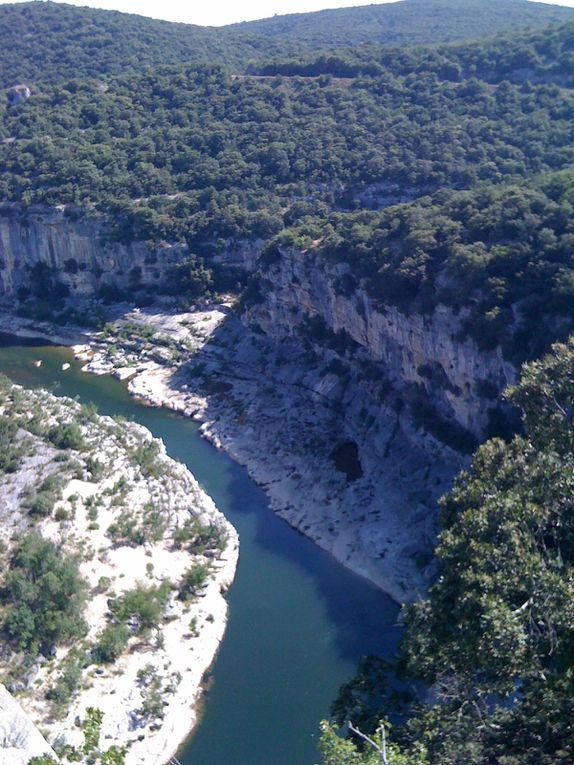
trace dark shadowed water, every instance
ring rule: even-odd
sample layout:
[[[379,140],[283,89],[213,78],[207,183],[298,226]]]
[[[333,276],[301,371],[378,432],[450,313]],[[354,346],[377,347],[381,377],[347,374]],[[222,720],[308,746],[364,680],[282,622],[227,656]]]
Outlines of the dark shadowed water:
[[[183,765],[314,765],[318,760],[316,748],[319,720],[327,716],[338,687],[352,675],[360,658],[369,653],[392,656],[399,636],[396,604],[363,579],[356,577],[270,512],[264,494],[249,480],[246,471],[200,437],[195,423],[165,410],[146,407],[129,398],[124,385],[109,376],[98,377],[82,373],[68,350],[0,337],[0,370],[22,385],[50,387],[58,395],[76,396],[83,402],[95,402],[101,414],[118,414],[138,421],[164,440],[169,455],[187,464],[240,534],[241,552],[236,580],[229,593],[230,618],[226,635],[214,665],[200,725],[178,756]],[[69,371],[60,370],[64,361],[73,364]],[[43,360],[40,368],[33,366],[33,360]]]

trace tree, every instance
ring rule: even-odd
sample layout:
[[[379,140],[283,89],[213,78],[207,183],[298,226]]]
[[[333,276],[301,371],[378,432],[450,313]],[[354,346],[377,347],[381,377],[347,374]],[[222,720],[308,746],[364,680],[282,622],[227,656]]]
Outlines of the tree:
[[[424,747],[416,745],[410,753],[401,752],[397,745],[387,740],[385,725],[388,729],[388,723],[382,722],[376,735],[368,736],[354,726],[349,721],[348,726],[355,739],[363,748],[352,740],[341,738],[330,723],[324,720],[321,724],[321,734],[319,745],[323,765],[427,765]]]
[[[444,524],[437,550],[441,573],[427,600],[409,607],[403,653],[411,672],[435,688],[435,701],[409,724],[416,740],[428,740],[429,763],[444,765],[470,761],[477,765],[497,761],[547,765],[570,760],[574,747],[574,732],[571,725],[574,683],[574,451],[574,340],[553,346],[550,354],[525,366],[519,383],[506,396],[523,410],[524,433],[507,444],[495,438],[478,448],[470,470],[459,475],[452,490],[444,499]]]

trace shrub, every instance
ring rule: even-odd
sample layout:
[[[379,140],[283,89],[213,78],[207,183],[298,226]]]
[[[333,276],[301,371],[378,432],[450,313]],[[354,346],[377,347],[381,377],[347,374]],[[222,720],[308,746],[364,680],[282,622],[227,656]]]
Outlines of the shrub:
[[[53,702],[53,707],[57,710],[61,709],[66,706],[75,693],[79,686],[82,676],[82,667],[77,658],[73,657],[70,661],[67,661],[61,674],[55,684],[46,692],[46,698]]]
[[[182,600],[187,600],[197,597],[205,587],[211,574],[211,567],[207,564],[199,561],[194,563],[183,575],[179,585],[179,592],[178,597]]]
[[[136,448],[133,454],[133,458],[136,464],[141,468],[142,472],[145,476],[155,477],[158,478],[161,472],[156,461],[159,454],[159,446],[157,441],[153,440],[144,442]]]
[[[23,453],[22,445],[15,443],[18,428],[16,423],[7,416],[0,416],[0,472],[13,472],[17,470],[20,464]]]
[[[124,624],[116,624],[107,626],[101,634],[99,640],[92,649],[91,654],[95,661],[101,663],[113,663],[126,649],[131,633],[129,628]]]
[[[6,608],[3,629],[18,648],[33,653],[83,636],[87,630],[82,614],[85,602],[86,584],[80,575],[77,557],[67,555],[52,542],[44,539],[34,531],[25,536],[12,557],[10,567],[0,597]]]
[[[171,586],[169,582],[164,582],[159,587],[140,584],[111,603],[110,609],[117,622],[126,624],[129,622],[135,634],[141,634],[157,626],[160,621],[170,596]]]
[[[63,449],[72,449],[83,452],[86,448],[85,440],[80,428],[77,423],[72,422],[65,424],[60,424],[51,429],[49,436],[49,440],[57,447]]]
[[[52,493],[40,492],[31,502],[29,506],[29,514],[32,516],[46,517],[52,514],[56,498]]]

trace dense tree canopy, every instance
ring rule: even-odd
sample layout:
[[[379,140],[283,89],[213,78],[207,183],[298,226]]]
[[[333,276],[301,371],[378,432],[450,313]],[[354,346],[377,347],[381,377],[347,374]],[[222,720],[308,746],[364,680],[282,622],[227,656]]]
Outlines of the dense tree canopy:
[[[308,14],[296,14],[218,28],[172,23],[119,12],[79,8],[59,2],[29,2],[0,5],[0,59],[1,85],[8,87],[24,80],[30,83],[60,82],[75,77],[103,77],[129,71],[144,72],[165,64],[218,62],[242,73],[248,63],[270,57],[308,54],[318,48],[354,47],[366,43],[430,43],[473,38],[516,28],[540,27],[574,18],[574,10],[517,0],[407,0],[396,5],[385,4]]]
[[[187,242],[190,255],[174,272],[169,292],[184,286],[192,295],[237,284],[237,274],[212,274],[211,256],[225,254],[231,240],[275,240],[271,247],[314,245],[320,256],[347,260],[371,294],[404,310],[431,310],[439,301],[468,311],[462,327],[488,349],[502,342],[508,356],[517,359],[532,357],[570,329],[573,303],[571,174],[557,172],[574,165],[574,91],[567,87],[574,40],[573,27],[567,26],[484,41],[427,48],[367,49],[317,58],[319,69],[305,70],[293,62],[280,69],[287,75],[231,75],[219,65],[164,67],[145,74],[130,71],[101,82],[80,77],[33,89],[30,99],[15,106],[0,105],[0,197],[10,201],[92,207],[112,218],[112,239]],[[318,76],[296,76],[288,73],[298,68]]]
[[[573,81],[572,52],[574,48],[574,27],[571,22],[560,26],[549,27],[541,31],[522,31],[463,43],[426,46],[365,45],[355,49],[342,49],[335,51],[315,51],[310,55],[265,63],[253,62],[248,69],[254,74],[266,75],[356,77],[362,75],[378,76],[386,72],[404,76],[414,73],[432,73],[445,82],[476,78],[492,84],[508,81],[518,83],[529,82],[533,83],[550,82],[571,86]],[[504,27],[500,26],[496,31],[501,33]],[[420,19],[426,20],[423,12]]]
[[[325,259],[348,262],[354,284],[362,283],[370,294],[383,306],[390,303],[407,312],[430,312],[440,303],[451,306],[461,316],[461,326],[482,348],[489,349],[502,345],[507,356],[519,361],[547,350],[550,340],[568,334],[574,319],[574,264],[572,260],[574,240],[572,211],[574,179],[571,171],[537,177],[527,186],[486,186],[468,192],[442,191],[409,204],[390,207],[381,212],[332,213],[319,223],[312,217],[303,218],[299,223],[277,237],[271,251],[280,254],[282,247],[303,246]]]
[[[479,448],[470,472],[461,474],[452,492],[444,500],[444,528],[437,551],[442,573],[427,602],[411,608],[406,649],[411,669],[437,688],[439,702],[425,717],[420,729],[430,731],[430,762],[457,763],[472,752],[472,762],[547,763],[571,762],[574,752],[574,730],[572,726],[574,638],[574,519],[572,500],[574,465],[572,414],[574,406],[574,342],[554,346],[551,354],[526,366],[521,381],[508,397],[523,410],[524,433],[509,444],[494,440]]]
[[[550,8],[539,3],[516,0],[404,0],[403,2],[387,4],[371,4],[364,7],[328,10],[315,13],[297,13],[233,25],[228,29],[241,30],[278,40],[297,39],[309,45],[312,49],[362,45],[369,43],[410,45],[478,38],[508,30],[527,27],[536,28],[554,23],[573,20],[572,10],[564,7]]]

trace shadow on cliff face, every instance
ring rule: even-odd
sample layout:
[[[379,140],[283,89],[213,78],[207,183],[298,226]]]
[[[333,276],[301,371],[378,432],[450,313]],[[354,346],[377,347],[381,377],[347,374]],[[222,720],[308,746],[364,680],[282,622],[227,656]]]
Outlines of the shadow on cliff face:
[[[346,441],[336,446],[331,453],[332,458],[336,469],[346,474],[347,481],[352,482],[357,480],[363,476],[363,469],[359,457],[358,446],[356,442],[352,441]]]

